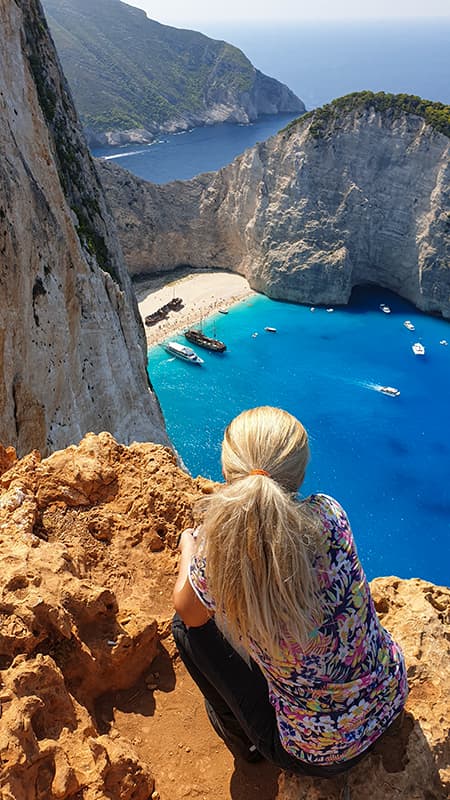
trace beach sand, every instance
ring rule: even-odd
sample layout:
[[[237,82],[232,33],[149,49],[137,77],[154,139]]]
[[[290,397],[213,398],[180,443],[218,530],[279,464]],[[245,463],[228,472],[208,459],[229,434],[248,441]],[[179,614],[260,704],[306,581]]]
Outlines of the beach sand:
[[[239,275],[222,271],[205,270],[193,272],[182,271],[151,277],[143,277],[132,281],[138,302],[139,309],[143,322],[146,316],[160,308],[174,297],[182,297],[184,306],[180,311],[170,311],[167,318],[152,326],[144,326],[148,347],[152,347],[178,332],[223,309],[227,309],[235,303],[255,294],[250,288],[246,279]]]

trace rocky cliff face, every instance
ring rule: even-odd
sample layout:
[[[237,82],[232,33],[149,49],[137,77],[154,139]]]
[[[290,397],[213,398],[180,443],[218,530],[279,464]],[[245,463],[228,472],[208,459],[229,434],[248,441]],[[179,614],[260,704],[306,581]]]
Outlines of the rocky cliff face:
[[[357,101],[327,117],[319,112],[303,118],[263,144],[256,145],[219,172],[204,175],[189,181],[155,187],[114,166],[101,163],[101,176],[116,219],[127,264],[131,272],[165,271],[182,264],[197,267],[221,267],[239,272],[248,279],[251,287],[273,298],[311,304],[346,304],[355,285],[373,283],[388,288],[413,302],[420,309],[450,317],[450,139],[420,116],[394,107],[378,111],[376,105]]]
[[[193,523],[192,504],[214,488],[209,481],[191,478],[177,467],[169,449],[151,444],[118,445],[110,434],[87,435],[80,444],[55,453],[43,461],[35,451],[17,463],[13,450],[0,447],[0,596],[2,619],[0,635],[0,743],[2,799],[7,800],[120,800],[177,800],[199,796],[209,800],[228,799],[230,775],[240,797],[287,800],[336,800],[344,796],[356,800],[446,800],[450,786],[449,697],[450,685],[450,590],[418,580],[378,579],[371,583],[377,610],[382,620],[405,650],[410,688],[405,719],[398,736],[385,740],[349,775],[346,795],[342,779],[324,781],[281,775],[277,794],[277,772],[264,763],[251,771],[246,790],[241,767],[226,756],[225,748],[207,723],[200,694],[193,687],[175,656],[169,625],[172,613],[171,593],[177,569],[176,543],[180,530]],[[259,793],[255,788],[260,774],[263,778]]]
[[[262,114],[274,114],[282,112],[305,113],[304,104],[286,86],[256,70],[241,50],[225,42],[215,40],[195,31],[174,28],[149,19],[143,11],[116,0],[44,0],[44,5],[55,41],[80,114],[91,144],[111,144],[152,140],[155,134],[185,130],[192,127],[221,122],[247,123]]]
[[[121,440],[146,439],[168,442],[157,400],[149,389],[145,366],[145,343],[134,296],[96,170],[84,143],[68,89],[62,76],[38,0],[0,0],[0,26],[3,34],[0,52],[0,144],[0,280],[2,296],[0,311],[0,439],[16,446],[21,454],[36,446],[44,453],[80,439],[86,431],[110,430]]]

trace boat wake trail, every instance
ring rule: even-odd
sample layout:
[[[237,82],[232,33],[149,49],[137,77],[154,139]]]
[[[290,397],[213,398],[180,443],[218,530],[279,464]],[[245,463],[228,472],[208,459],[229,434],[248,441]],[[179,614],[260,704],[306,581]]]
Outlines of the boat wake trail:
[[[108,160],[117,159],[129,156],[131,156],[147,152],[146,150],[140,150],[138,151],[128,151],[123,153],[110,155],[108,156],[103,156],[102,155],[101,160]]]
[[[354,383],[364,388],[374,391],[380,391],[382,387],[380,384],[362,380],[355,380]]]

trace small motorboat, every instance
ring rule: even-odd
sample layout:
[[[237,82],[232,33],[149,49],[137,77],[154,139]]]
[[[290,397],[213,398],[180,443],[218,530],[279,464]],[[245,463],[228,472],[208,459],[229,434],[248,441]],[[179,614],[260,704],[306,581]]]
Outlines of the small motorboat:
[[[396,397],[400,395],[400,391],[397,388],[388,386],[381,386],[379,389],[380,392],[389,396]]]
[[[315,311],[315,307],[310,307],[310,311],[313,312]]]
[[[421,356],[425,355],[425,348],[421,343],[417,342],[412,345],[412,347],[413,353],[417,356]]]
[[[411,331],[413,331],[415,330],[415,326],[413,324],[410,320],[405,320],[403,324],[405,328],[406,328]]]
[[[380,304],[380,306],[379,307],[382,312],[387,314],[391,313],[391,310],[389,306],[385,304]]]
[[[263,329],[267,332],[274,333],[278,332],[277,331],[277,329],[275,327],[267,326]]]
[[[440,340],[439,344],[444,346],[448,346],[448,341],[445,339],[441,339],[443,340]]]
[[[228,314],[228,309],[223,308],[219,308],[218,311],[220,313],[224,315]]]
[[[330,307],[331,308],[327,308],[326,310],[328,313],[332,313],[334,310],[334,308]]]
[[[251,334],[252,338],[256,338],[258,336],[258,332],[255,332]]]

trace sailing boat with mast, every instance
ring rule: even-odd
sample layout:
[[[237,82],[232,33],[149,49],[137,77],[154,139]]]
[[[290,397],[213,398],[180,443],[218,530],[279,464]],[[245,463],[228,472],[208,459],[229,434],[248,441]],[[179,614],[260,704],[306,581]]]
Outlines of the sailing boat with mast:
[[[214,322],[214,337],[209,337],[204,334],[202,329],[203,325],[203,319],[200,322],[200,328],[196,329],[189,329],[184,332],[184,336],[189,341],[199,346],[214,352],[223,352],[227,349],[225,343],[215,338],[216,334]]]

